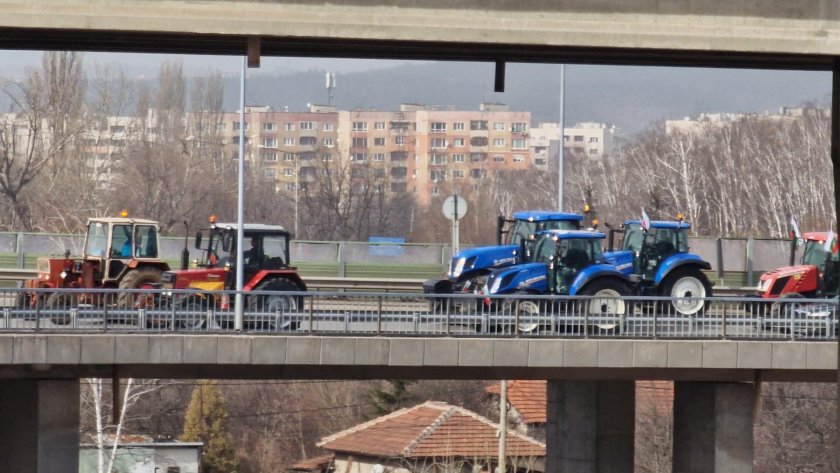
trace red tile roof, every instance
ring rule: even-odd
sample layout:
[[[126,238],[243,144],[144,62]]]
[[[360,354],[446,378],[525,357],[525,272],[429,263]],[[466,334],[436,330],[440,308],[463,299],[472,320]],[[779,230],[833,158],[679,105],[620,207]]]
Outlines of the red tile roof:
[[[430,401],[410,408],[406,408],[321,439],[317,445],[323,449],[381,457],[399,456],[407,458],[436,457],[494,457],[498,451],[497,424],[468,410],[444,403]],[[536,457],[545,456],[545,444],[508,429],[506,446],[509,457]]]
[[[334,455],[330,454],[331,455],[326,455],[303,460],[289,467],[286,471],[319,471],[332,462]]]
[[[533,424],[546,423],[546,419],[547,393],[546,395],[547,383],[545,380],[514,380],[508,382],[508,390],[507,394],[508,402],[520,415],[523,422],[527,424]],[[486,392],[493,394],[499,394],[500,383],[496,383],[486,387]]]

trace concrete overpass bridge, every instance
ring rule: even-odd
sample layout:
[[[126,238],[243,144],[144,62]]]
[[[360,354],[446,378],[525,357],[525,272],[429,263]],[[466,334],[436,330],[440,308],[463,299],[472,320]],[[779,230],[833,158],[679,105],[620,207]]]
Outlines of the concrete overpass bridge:
[[[828,342],[752,341],[505,340],[342,337],[277,337],[204,335],[52,334],[29,333],[0,336],[0,392],[5,400],[0,406],[0,471],[74,471],[78,452],[78,377],[97,374],[238,377],[328,376],[379,377],[390,375],[426,377],[546,377],[549,381],[548,470],[554,472],[632,472],[632,378],[678,379],[675,392],[675,472],[746,472],[752,469],[752,419],[755,379],[836,380],[837,352]],[[259,1],[210,0],[205,2],[89,0],[7,0],[0,4],[0,47],[12,49],[55,49],[245,55],[256,65],[260,55],[489,61],[497,63],[497,85],[503,86],[505,61],[815,69],[833,71],[833,116],[840,116],[840,5],[834,0],[738,2],[727,0],[664,2],[653,0],[490,1],[454,0],[443,6],[431,0]],[[832,124],[832,155],[835,189],[840,187],[840,119]],[[439,364],[443,354],[454,366]]]

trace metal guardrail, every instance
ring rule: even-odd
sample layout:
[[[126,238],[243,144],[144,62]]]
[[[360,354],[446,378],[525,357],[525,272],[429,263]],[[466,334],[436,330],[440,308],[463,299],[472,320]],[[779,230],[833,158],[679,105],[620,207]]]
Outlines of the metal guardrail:
[[[291,335],[342,335],[530,337],[610,338],[625,339],[727,339],[836,340],[838,332],[837,299],[774,299],[726,297],[677,299],[629,297],[621,298],[514,295],[488,298],[473,294],[439,295],[431,296],[414,293],[325,292],[246,292],[242,331]],[[235,312],[229,304],[236,298],[233,291],[208,292],[160,290],[47,290],[30,291],[14,289],[1,292],[0,332],[55,332],[68,331],[119,332],[227,332],[236,328]]]

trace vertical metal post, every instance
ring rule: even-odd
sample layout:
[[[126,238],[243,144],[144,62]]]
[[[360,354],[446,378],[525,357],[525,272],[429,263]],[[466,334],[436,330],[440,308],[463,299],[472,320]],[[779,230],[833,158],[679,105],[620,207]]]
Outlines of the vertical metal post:
[[[499,431],[498,460],[498,473],[506,473],[506,437],[507,401],[507,380],[502,379],[500,383],[500,401],[499,412],[500,410]]]
[[[563,211],[564,189],[564,159],[565,137],[564,125],[565,99],[565,64],[561,64],[560,67],[559,115],[559,140],[560,142],[558,156],[558,211]]]
[[[25,255],[23,249],[24,235],[22,232],[18,232],[16,240],[16,250],[17,264],[17,268],[21,269],[25,269]]]
[[[716,240],[716,275],[720,283],[723,285],[724,279],[724,267],[722,243],[722,238],[718,237]]]
[[[240,82],[240,115],[238,175],[237,214],[237,239],[236,262],[236,280],[235,313],[234,329],[240,332],[243,328],[243,318],[244,304],[242,291],[244,285],[243,264],[244,252],[243,248],[244,232],[244,184],[245,136],[245,96],[247,61],[247,54],[242,57],[242,64]]]
[[[382,318],[383,296],[378,296],[377,305],[377,329],[376,331],[377,335],[381,335]]]
[[[831,140],[830,153],[833,171],[835,210],[835,222],[840,222],[840,182],[840,57],[834,57],[832,67],[832,87],[831,126]],[[840,436],[835,442],[835,448],[836,460],[840,463]],[[837,427],[840,427],[840,396],[838,396],[837,423]],[[838,388],[840,388],[840,370],[838,370]],[[840,363],[840,349],[838,349],[838,363]],[[838,348],[840,348],[840,337],[838,337]],[[840,270],[839,266],[836,270]]]
[[[337,257],[338,255],[338,277],[346,277],[346,249],[347,241],[342,241],[338,243]]]
[[[754,284],[753,265],[753,260],[754,246],[755,240],[751,237],[747,239],[746,252],[746,266],[747,278],[746,285],[751,288]]]

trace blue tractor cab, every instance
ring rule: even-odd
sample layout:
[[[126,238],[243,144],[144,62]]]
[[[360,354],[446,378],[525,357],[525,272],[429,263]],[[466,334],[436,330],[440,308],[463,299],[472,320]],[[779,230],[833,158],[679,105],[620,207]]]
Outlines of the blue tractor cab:
[[[507,220],[500,217],[498,221],[497,240],[498,246],[475,247],[461,251],[453,256],[446,277],[428,280],[423,283],[424,293],[442,294],[479,292],[484,285],[487,276],[494,270],[522,263],[530,257],[522,252],[521,248],[527,248],[527,240],[536,233],[547,230],[572,230],[580,228],[584,216],[578,214],[548,211],[522,211],[513,214],[513,219]]]
[[[712,296],[712,285],[702,270],[711,270],[711,265],[699,256],[689,252],[687,231],[691,228],[691,224],[680,219],[676,221],[651,221],[646,229],[640,220],[628,220],[618,229],[610,229],[609,250],[604,255],[607,260],[635,283],[637,295],[671,297],[673,302],[661,305],[660,309],[675,312],[682,315],[694,315],[704,307],[703,298]],[[620,248],[614,248],[615,235],[623,235]]]

